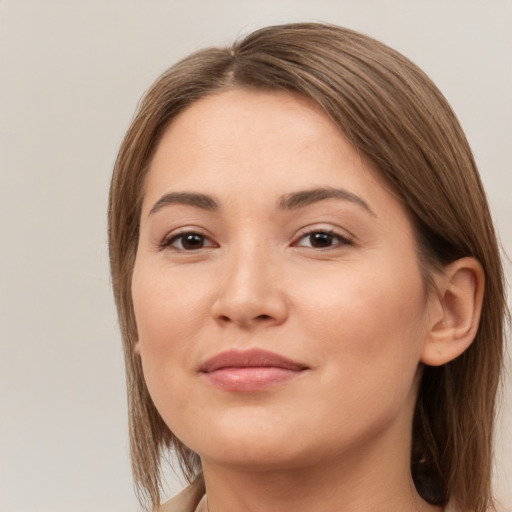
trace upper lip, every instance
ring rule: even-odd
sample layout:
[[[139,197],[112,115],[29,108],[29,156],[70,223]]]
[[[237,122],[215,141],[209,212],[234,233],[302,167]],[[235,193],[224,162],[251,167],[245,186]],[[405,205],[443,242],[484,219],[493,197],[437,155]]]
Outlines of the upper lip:
[[[220,353],[206,360],[200,367],[200,372],[208,373],[227,368],[275,367],[294,371],[300,371],[308,368],[307,366],[275,353],[260,349],[237,350],[231,349]]]

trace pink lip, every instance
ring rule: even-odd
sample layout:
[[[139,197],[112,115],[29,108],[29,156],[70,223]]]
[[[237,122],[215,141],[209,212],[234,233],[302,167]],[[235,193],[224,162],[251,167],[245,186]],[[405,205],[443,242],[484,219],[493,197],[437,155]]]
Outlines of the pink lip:
[[[205,375],[211,384],[222,389],[232,391],[255,391],[262,390],[276,384],[292,379],[309,368],[305,365],[301,364],[277,354],[259,349],[251,349],[246,351],[230,350],[221,353],[209,359],[201,365],[200,372]]]

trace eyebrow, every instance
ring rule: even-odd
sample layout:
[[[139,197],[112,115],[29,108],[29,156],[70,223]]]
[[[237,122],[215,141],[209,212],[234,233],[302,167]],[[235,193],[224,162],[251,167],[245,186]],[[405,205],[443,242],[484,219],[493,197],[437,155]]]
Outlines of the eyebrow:
[[[374,216],[377,216],[375,214],[368,204],[362,198],[347,190],[328,187],[323,187],[291,193],[281,197],[278,202],[278,208],[281,210],[292,210],[304,207],[317,202],[329,199],[336,199],[348,201],[361,207]]]
[[[376,215],[365,201],[361,198],[348,190],[328,187],[312,189],[294,192],[280,197],[277,204],[278,210],[295,210],[324,200],[333,199],[343,200],[351,202],[361,207],[374,216]],[[151,215],[168,205],[176,204],[187,205],[210,211],[215,211],[219,210],[219,203],[212,197],[205,194],[189,192],[172,192],[164,195],[154,204],[149,213]]]
[[[206,210],[215,211],[219,209],[219,205],[212,197],[205,194],[186,192],[172,192],[164,195],[154,204],[149,213],[150,216],[155,213],[165,206],[173,204],[189,205]]]

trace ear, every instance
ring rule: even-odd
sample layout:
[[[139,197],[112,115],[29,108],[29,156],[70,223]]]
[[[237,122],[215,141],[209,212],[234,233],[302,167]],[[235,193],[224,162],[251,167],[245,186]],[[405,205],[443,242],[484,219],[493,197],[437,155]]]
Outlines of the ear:
[[[138,339],[134,344],[134,353],[138,356],[140,357],[141,353],[140,345],[140,341]]]
[[[440,366],[454,359],[463,353],[472,343],[477,333],[483,300],[485,278],[482,266],[475,258],[466,257],[449,264],[435,279],[437,287],[437,295],[434,291],[429,301],[429,331],[421,355],[421,362],[431,366]]]

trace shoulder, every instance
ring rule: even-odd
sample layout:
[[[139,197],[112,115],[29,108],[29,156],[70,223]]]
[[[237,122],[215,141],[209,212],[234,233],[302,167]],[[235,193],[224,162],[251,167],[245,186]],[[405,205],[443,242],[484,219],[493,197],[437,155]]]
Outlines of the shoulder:
[[[202,505],[204,494],[204,486],[194,483],[183,490],[178,494],[162,505],[158,508],[158,512],[202,512]]]

